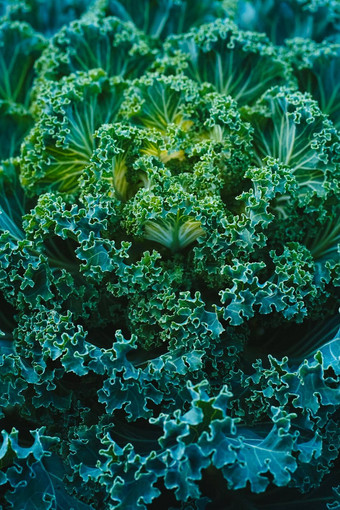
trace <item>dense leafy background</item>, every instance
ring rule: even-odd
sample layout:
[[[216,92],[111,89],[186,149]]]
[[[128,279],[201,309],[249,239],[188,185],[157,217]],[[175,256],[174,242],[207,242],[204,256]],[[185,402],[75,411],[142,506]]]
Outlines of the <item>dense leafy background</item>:
[[[334,510],[340,508],[339,463],[340,346],[337,291],[339,284],[339,205],[340,5],[338,0],[59,0],[0,0],[0,428],[0,508],[20,510],[178,509],[187,510]]]

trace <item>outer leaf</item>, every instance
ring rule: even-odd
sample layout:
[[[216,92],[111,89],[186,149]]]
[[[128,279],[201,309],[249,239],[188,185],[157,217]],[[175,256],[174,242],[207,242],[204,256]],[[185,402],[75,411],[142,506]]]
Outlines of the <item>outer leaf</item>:
[[[294,67],[294,73],[298,80],[299,89],[304,92],[309,92],[318,102],[323,113],[327,114],[338,129],[340,126],[340,88],[339,84],[340,78],[340,45],[326,43],[318,44],[300,39],[295,39],[289,42],[289,46],[291,50],[290,54]]]
[[[296,37],[302,37],[306,39],[313,39],[319,42],[326,38],[331,38],[336,36],[339,17],[339,7],[336,0],[308,0],[306,1],[292,0],[285,1],[281,0],[242,0],[237,4],[236,21],[241,27],[246,30],[265,32],[275,44],[284,44],[285,39]]]
[[[94,148],[94,132],[103,124],[114,120],[117,115],[122,100],[123,82],[110,80],[102,70],[86,73],[76,80],[72,77],[61,81],[57,87],[47,85],[43,92],[46,104],[37,123],[25,142],[22,149],[22,184],[35,193],[48,189],[55,189],[65,192],[71,192],[76,189],[79,175],[89,162]]]
[[[309,96],[283,89],[273,89],[264,95],[252,112],[248,110],[246,116],[255,128],[254,137],[254,155],[257,163],[263,164],[263,159],[269,156],[277,158],[280,163],[288,167],[295,178],[298,186],[297,196],[302,205],[310,200],[310,196],[314,193],[318,196],[325,196],[329,188],[328,183],[337,172],[336,168],[329,159],[331,145],[337,143],[335,130],[318,108],[317,104]]]
[[[13,22],[14,23],[7,22],[0,25],[0,67],[1,71],[0,76],[0,104],[4,102],[11,103],[18,103],[28,107],[30,104],[30,90],[34,76],[33,64],[40,55],[46,44],[44,38],[35,32],[30,26],[25,23]]]
[[[265,92],[270,87],[286,82],[289,77],[289,72],[284,63],[264,36],[248,32],[241,32],[232,22],[219,20],[214,23],[205,25],[181,37],[170,39],[166,47],[169,54],[161,64],[166,69],[182,69],[186,75],[200,83],[210,82],[219,93],[230,95],[241,104],[251,104]]]
[[[10,6],[8,10],[8,18],[27,22],[36,30],[43,33],[48,37],[52,36],[59,28],[84,14],[94,0],[61,0],[57,2],[46,0],[23,0],[19,2],[9,0]]]
[[[92,17],[85,20],[72,22],[69,26],[65,26],[55,35],[50,44],[37,63],[40,76],[50,80],[58,81],[63,76],[78,72],[87,72],[92,69],[102,68],[110,76],[118,76],[126,78],[132,78],[142,75],[150,65],[152,61],[152,53],[145,40],[132,24],[121,22],[115,18],[105,18],[99,21]]]
[[[225,11],[222,0],[214,0],[209,2],[205,0],[198,3],[192,0],[143,0],[137,5],[131,0],[98,0],[99,13],[109,16],[115,16],[125,21],[133,21],[137,27],[154,38],[165,38],[168,34],[175,33],[180,33],[188,30],[193,26],[202,24],[224,15]]]
[[[27,510],[33,510],[44,509],[48,510],[56,508],[63,510],[93,510],[93,506],[88,505],[77,499],[65,490],[63,479],[65,475],[65,471],[61,461],[55,454],[51,457],[29,465],[23,463],[20,466],[8,469],[8,477],[11,484],[16,490],[7,492],[6,497],[8,508]]]

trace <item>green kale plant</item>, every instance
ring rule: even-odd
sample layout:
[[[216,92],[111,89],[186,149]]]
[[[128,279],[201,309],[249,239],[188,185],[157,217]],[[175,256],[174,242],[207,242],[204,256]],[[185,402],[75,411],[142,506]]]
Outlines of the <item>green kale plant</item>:
[[[340,419],[339,253],[340,101],[340,3],[335,0],[0,0],[0,431],[0,508],[4,510],[334,510],[340,507]]]

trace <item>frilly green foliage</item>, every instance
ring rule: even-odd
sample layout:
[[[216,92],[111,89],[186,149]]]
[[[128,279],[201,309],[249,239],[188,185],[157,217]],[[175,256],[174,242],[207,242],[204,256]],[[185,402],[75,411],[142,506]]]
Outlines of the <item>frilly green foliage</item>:
[[[227,0],[228,12],[242,29],[265,33],[275,44],[282,45],[289,39],[296,37],[316,40],[318,43],[324,40],[339,40],[339,31],[340,9],[338,0]]]
[[[210,82],[220,94],[228,94],[237,99],[240,105],[252,103],[258,98],[269,88],[275,85],[289,82],[289,71],[284,61],[280,59],[278,53],[263,34],[242,31],[234,24],[228,20],[218,20],[213,23],[204,25],[181,36],[169,38],[165,45],[166,53],[159,63],[160,67],[170,71],[181,70],[191,78],[200,82]]]
[[[115,120],[122,101],[125,82],[118,78],[110,78],[103,70],[92,70],[79,76],[75,81],[73,77],[66,77],[60,80],[55,86],[51,85],[53,92],[53,102],[49,101],[49,89],[42,89],[38,107],[39,119],[23,143],[22,156],[22,181],[23,185],[37,194],[43,190],[50,189],[55,189],[66,192],[72,192],[77,185],[77,179],[82,170],[89,164],[94,147],[94,133],[101,125]]]
[[[73,73],[86,72],[92,69],[101,68],[111,76],[119,76],[131,78],[142,75],[153,62],[153,53],[141,32],[137,31],[133,24],[121,22],[112,16],[101,20],[87,19],[77,20],[63,27],[52,39],[48,47],[38,62],[38,74],[45,79],[58,81],[63,76],[67,76]]]
[[[339,183],[340,171],[339,104],[339,10],[338,0],[203,0],[52,0],[0,0],[0,425],[0,509],[112,510],[177,509],[188,510],[335,510],[339,503],[339,411],[340,343],[338,318],[340,273]]]
[[[170,34],[176,34],[186,32],[193,26],[198,26],[204,23],[210,22],[217,18],[226,16],[226,8],[224,0],[203,0],[199,2],[192,0],[140,0],[137,4],[132,0],[96,0],[94,8],[100,17],[107,16],[114,16],[124,21],[131,21],[148,35],[155,39],[163,39]]]
[[[46,0],[1,0],[0,5],[0,15],[6,20],[15,20],[28,22],[36,31],[45,35],[46,37],[50,37],[61,28],[65,25],[87,13],[87,12],[94,2],[94,0],[61,0],[57,2]]]
[[[46,42],[42,36],[35,32],[29,24],[17,22],[5,22],[0,25],[1,29],[0,34],[0,64],[1,68],[0,83],[0,99],[1,105],[6,104],[9,106],[16,104],[21,105],[28,108],[30,104],[30,91],[34,77],[34,64],[37,59],[46,45]]]
[[[340,44],[331,44],[327,42],[317,44],[312,41],[301,39],[294,39],[288,42],[288,47],[292,48],[291,55],[295,75],[298,81],[300,90],[308,92],[317,100],[323,113],[327,114],[338,129],[340,125],[340,88],[339,84],[340,80]]]

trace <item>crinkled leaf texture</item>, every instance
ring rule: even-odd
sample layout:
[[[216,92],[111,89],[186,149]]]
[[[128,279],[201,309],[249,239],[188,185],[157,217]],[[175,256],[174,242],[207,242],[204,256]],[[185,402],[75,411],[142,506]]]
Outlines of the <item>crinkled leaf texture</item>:
[[[339,112],[339,0],[0,0],[0,508],[7,510],[152,510],[161,508],[175,510],[334,510],[339,507],[340,349],[339,329],[340,239],[339,207],[340,157]]]

